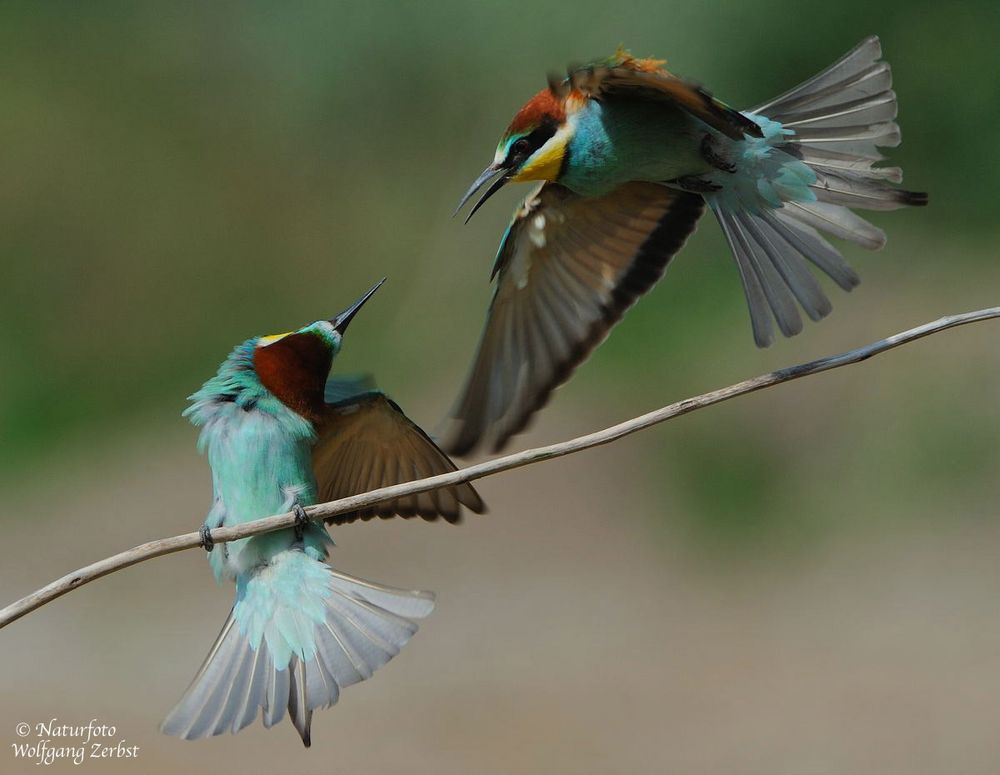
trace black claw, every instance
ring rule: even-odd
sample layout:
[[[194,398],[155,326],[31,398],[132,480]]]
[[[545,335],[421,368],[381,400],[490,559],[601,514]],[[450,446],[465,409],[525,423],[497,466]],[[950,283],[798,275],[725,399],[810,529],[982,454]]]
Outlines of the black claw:
[[[306,526],[310,524],[310,520],[304,509],[300,504],[297,503],[293,505],[292,510],[295,514],[295,521],[294,525],[295,535],[297,540],[302,540]]]
[[[714,138],[711,135],[705,134],[700,146],[700,152],[704,160],[717,169],[729,173],[736,173],[736,165],[726,160],[716,151]]]
[[[199,532],[201,539],[201,545],[207,552],[211,552],[213,549],[215,544],[211,536],[211,531],[208,525],[203,525]]]
[[[715,192],[721,190],[722,186],[713,183],[695,176],[683,176],[670,182],[687,192],[702,194]]]

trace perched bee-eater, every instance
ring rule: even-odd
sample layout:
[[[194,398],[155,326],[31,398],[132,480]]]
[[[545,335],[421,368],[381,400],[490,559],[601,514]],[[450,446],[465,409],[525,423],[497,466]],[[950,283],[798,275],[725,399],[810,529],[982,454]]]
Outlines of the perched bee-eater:
[[[899,167],[876,166],[880,147],[894,147],[900,142],[889,64],[882,62],[879,39],[870,37],[816,77],[751,110],[739,112],[718,101],[701,88],[666,71],[661,60],[637,59],[622,50],[606,61],[571,69],[566,79],[554,79],[519,110],[500,140],[494,160],[468,190],[459,207],[492,180],[473,212],[508,181],[545,181],[522,204],[504,235],[493,268],[496,287],[475,360],[443,434],[443,449],[463,455],[483,442],[498,451],[602,340],[627,309],[658,280],[672,256],[681,248],[707,204],[719,222],[737,261],[756,344],[767,347],[773,340],[772,316],[782,334],[792,336],[803,328],[798,306],[815,321],[832,309],[807,260],[847,291],[860,279],[820,231],[874,250],[884,246],[885,234],[848,208],[884,210],[927,203],[926,195],[893,187],[903,178]]]
[[[238,731],[253,722],[262,708],[265,728],[279,722],[287,711],[304,744],[309,747],[312,710],[337,703],[341,688],[363,680],[397,654],[418,629],[414,620],[428,616],[434,605],[433,593],[389,588],[340,573],[326,563],[331,540],[325,527],[307,519],[303,506],[454,470],[454,465],[396,405],[364,379],[327,379],[348,324],[381,282],[342,314],[285,334],[252,338],[237,346],[210,380],[195,394],[185,414],[202,429],[199,444],[208,454],[213,476],[214,502],[202,529],[215,577],[236,580],[236,599],[227,621],[191,686],[161,726],[165,733],[191,739]],[[482,513],[483,503],[471,485],[464,484],[389,502],[326,520],[337,524],[395,515],[459,521],[462,506]],[[208,529],[239,524],[291,509],[300,514],[296,527],[212,546]]]

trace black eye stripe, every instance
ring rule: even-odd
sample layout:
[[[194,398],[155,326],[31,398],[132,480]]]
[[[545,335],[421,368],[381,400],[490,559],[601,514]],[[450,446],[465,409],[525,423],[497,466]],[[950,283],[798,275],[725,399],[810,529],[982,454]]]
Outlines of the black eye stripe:
[[[520,164],[524,160],[544,145],[557,131],[556,123],[549,121],[545,122],[526,135],[513,142],[509,149],[506,161],[508,165]]]
[[[537,128],[525,138],[532,144],[533,150],[537,150],[555,134],[556,129],[554,126],[545,124]]]

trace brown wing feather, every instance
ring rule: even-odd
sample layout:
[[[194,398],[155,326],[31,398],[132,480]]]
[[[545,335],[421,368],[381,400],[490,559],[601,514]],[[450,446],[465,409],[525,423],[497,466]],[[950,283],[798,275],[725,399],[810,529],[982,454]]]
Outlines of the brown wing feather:
[[[662,100],[672,102],[732,139],[741,140],[744,134],[760,137],[763,133],[757,124],[715,98],[707,91],[693,82],[677,77],[661,67],[661,60],[637,59],[620,50],[612,59],[606,62],[578,67],[570,71],[566,83],[571,88],[597,99],[616,96],[633,96],[643,99]]]
[[[348,400],[327,406],[326,415],[320,426],[320,437],[313,451],[313,466],[321,503],[383,487],[457,470],[455,465],[417,425],[410,421],[397,405],[380,392],[369,392]],[[460,521],[462,505],[479,514],[485,510],[482,500],[471,484],[465,483],[424,494],[407,496],[327,519],[328,524],[342,524],[361,519],[419,516],[426,520],[436,520],[439,516],[452,523]]]
[[[547,183],[527,199],[517,213],[497,256],[497,285],[471,372],[444,428],[442,449],[463,456],[484,442],[496,451],[526,426],[530,418],[604,338],[633,302],[653,285],[694,228],[704,206],[701,197],[649,183],[632,182],[602,197],[582,198],[559,184]]]

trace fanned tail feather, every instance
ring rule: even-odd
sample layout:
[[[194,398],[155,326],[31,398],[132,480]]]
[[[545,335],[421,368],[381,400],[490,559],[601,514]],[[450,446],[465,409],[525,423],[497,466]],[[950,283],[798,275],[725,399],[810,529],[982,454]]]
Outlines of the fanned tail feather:
[[[858,277],[835,248],[820,236],[819,231],[875,251],[885,244],[885,233],[847,208],[886,210],[927,204],[927,195],[893,187],[903,179],[900,168],[875,166],[883,158],[878,148],[898,146],[900,138],[890,65],[882,61],[878,37],[869,37],[827,69],[789,91],[747,113],[765,128],[766,141],[772,146],[769,165],[760,161],[762,140],[751,138],[741,141],[751,162],[737,163],[737,174],[714,173],[710,179],[721,186],[720,192],[705,197],[719,221],[738,264],[757,345],[766,347],[773,342],[772,318],[783,335],[792,336],[802,329],[799,307],[814,321],[830,313],[830,304],[807,267],[807,259],[847,291],[859,283]],[[745,180],[731,180],[745,171],[753,174],[756,190]],[[782,178],[796,184],[808,176],[807,187],[781,186]],[[781,207],[775,205],[773,192],[777,192]],[[773,162],[785,159],[777,168]]]
[[[759,213],[735,212],[711,205],[736,259],[749,309],[755,342],[761,347],[768,347],[774,341],[772,316],[782,334],[792,336],[802,331],[802,323],[795,302],[816,322],[826,316],[833,307],[805,263],[803,257],[826,274],[843,289],[849,291],[860,282],[858,276],[837,251],[813,228],[786,215],[784,209]]]
[[[897,167],[876,168],[873,164],[883,158],[878,148],[897,147],[902,139],[896,122],[897,104],[889,64],[879,60],[882,54],[879,39],[872,35],[827,69],[781,96],[754,109],[754,113],[764,114],[795,132],[779,148],[805,162],[818,178],[811,188],[819,201],[844,206],[875,210],[887,210],[927,203],[927,194],[897,189],[887,184],[902,181],[902,171]]]
[[[286,712],[308,748],[313,710],[335,704],[342,688],[366,679],[395,656],[419,628],[413,620],[428,616],[435,604],[432,593],[392,589],[334,571],[325,564],[296,551],[283,553],[299,555],[289,565],[284,578],[270,580],[271,588],[258,592],[247,583],[247,593],[240,597],[190,688],[161,725],[162,732],[189,740],[238,731],[251,724],[261,709],[263,724],[268,728],[282,721]],[[256,616],[240,610],[241,605],[261,608]],[[301,584],[297,581],[302,565],[308,569]],[[286,584],[286,589],[279,591],[276,584]]]

